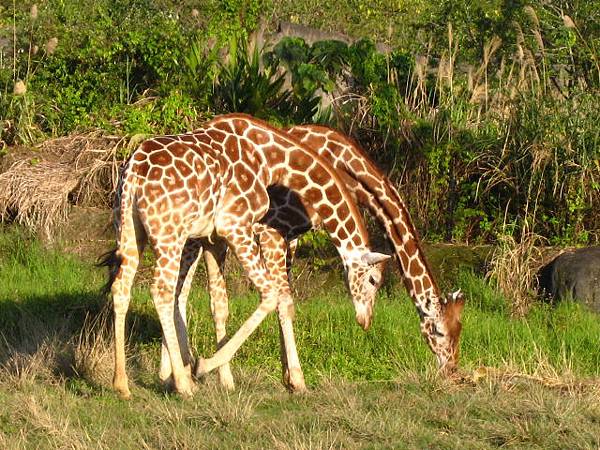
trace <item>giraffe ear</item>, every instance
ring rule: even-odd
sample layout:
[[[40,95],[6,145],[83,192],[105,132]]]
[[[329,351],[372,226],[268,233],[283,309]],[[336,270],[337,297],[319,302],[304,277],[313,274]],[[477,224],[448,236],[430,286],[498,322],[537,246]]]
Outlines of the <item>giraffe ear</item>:
[[[381,262],[386,261],[391,258],[391,257],[392,256],[384,254],[370,251],[365,253],[361,256],[361,261],[366,264],[370,265],[374,265]]]

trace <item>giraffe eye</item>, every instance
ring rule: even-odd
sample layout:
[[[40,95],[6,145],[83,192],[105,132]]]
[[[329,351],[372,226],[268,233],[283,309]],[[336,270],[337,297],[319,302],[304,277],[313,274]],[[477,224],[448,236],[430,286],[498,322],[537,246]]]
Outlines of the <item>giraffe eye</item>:
[[[375,278],[371,275],[368,280],[369,282],[372,286],[376,286],[377,284],[377,282]]]

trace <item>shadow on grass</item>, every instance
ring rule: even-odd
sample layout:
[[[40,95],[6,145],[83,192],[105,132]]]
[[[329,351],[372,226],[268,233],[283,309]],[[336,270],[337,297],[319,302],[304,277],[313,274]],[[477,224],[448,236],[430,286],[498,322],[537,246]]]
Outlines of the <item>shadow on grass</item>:
[[[28,371],[43,374],[77,384],[77,380],[83,378],[89,381],[82,369],[81,353],[84,352],[88,357],[93,356],[92,346],[94,351],[112,355],[112,339],[113,333],[112,304],[97,291],[91,290],[77,293],[61,293],[44,296],[30,296],[17,299],[0,299],[0,370],[6,374],[19,376]],[[157,317],[146,311],[129,311],[127,318],[128,331],[127,344],[135,346],[155,342],[161,338],[161,328]]]

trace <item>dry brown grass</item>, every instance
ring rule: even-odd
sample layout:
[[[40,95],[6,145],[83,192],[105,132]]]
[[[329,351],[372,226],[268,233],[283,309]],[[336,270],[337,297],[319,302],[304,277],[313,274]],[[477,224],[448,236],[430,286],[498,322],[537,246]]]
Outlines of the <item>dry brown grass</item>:
[[[498,237],[498,243],[490,262],[490,269],[487,275],[495,284],[497,288],[509,301],[512,314],[519,317],[525,315],[536,299],[537,283],[536,275],[541,265],[543,257],[540,247],[543,238],[531,232],[523,232],[519,242],[511,235],[506,234]]]
[[[47,239],[51,239],[55,228],[65,221],[71,205],[76,204],[107,204],[111,194],[115,189],[118,175],[119,151],[125,147],[126,139],[121,137],[105,136],[98,131],[89,133],[58,138],[44,142],[33,152],[27,152],[15,157],[12,163],[4,173],[0,174],[0,219],[5,220],[11,219],[26,226],[31,229],[42,232]]]

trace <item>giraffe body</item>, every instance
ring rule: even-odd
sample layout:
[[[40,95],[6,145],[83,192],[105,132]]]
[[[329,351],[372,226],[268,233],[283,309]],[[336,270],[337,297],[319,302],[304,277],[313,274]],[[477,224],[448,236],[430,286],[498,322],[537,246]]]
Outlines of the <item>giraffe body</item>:
[[[242,343],[269,313],[280,305],[289,305],[289,287],[269,274],[254,237],[253,227],[269,208],[268,186],[281,185],[295,192],[319,215],[343,259],[358,321],[366,329],[370,324],[374,299],[381,280],[381,262],[388,257],[369,251],[366,229],[349,193],[330,165],[286,134],[248,116],[238,114],[218,117],[196,132],[175,136],[163,136],[146,141],[133,153],[122,174],[116,211],[118,269],[114,273],[112,288],[115,314],[115,369],[114,386],[125,397],[129,396],[125,365],[124,340],[124,320],[129,302],[131,284],[146,241],[151,243],[157,260],[151,292],[161,322],[164,346],[161,367],[161,379],[172,383],[177,391],[184,395],[192,395],[191,356],[187,339],[185,304],[195,266],[204,246],[209,246],[219,236],[231,247],[261,296],[260,306],[228,342],[224,343],[212,358],[200,361],[201,371],[208,371],[227,363]],[[219,268],[219,251],[213,248],[210,253],[213,258],[213,272]],[[283,332],[293,341],[293,331],[286,325]]]

